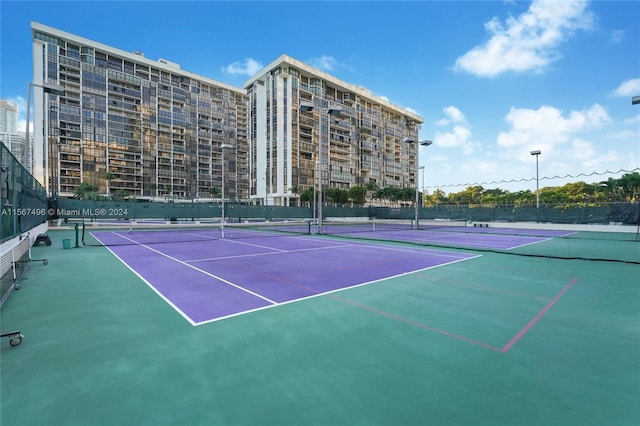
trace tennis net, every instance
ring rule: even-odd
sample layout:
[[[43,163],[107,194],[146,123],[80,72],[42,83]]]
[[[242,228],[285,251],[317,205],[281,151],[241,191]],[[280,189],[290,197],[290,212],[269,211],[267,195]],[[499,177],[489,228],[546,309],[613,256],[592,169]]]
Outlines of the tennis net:
[[[322,231],[325,234],[345,234],[367,232],[399,231],[414,230],[449,230],[453,229],[458,230],[467,226],[466,220],[433,219],[420,219],[416,225],[415,219],[371,219],[363,220],[356,219],[352,220],[323,220]]]
[[[309,221],[289,221],[226,223],[219,222],[184,222],[170,223],[149,221],[151,222],[134,222],[102,225],[82,223],[82,242],[84,246],[144,245],[174,243],[203,242],[214,240],[226,239],[268,238],[297,235],[307,235],[311,233],[311,225]]]
[[[640,240],[637,226],[615,226],[597,225],[565,226],[546,226],[542,224],[523,223],[519,224],[511,223],[499,224],[477,223],[471,224],[463,221],[429,220],[420,219],[417,230],[412,220],[347,221],[343,222],[325,221],[322,233],[342,238],[383,241],[449,249],[462,249],[466,251],[489,252],[513,255],[566,259],[625,262],[624,263],[640,264]]]

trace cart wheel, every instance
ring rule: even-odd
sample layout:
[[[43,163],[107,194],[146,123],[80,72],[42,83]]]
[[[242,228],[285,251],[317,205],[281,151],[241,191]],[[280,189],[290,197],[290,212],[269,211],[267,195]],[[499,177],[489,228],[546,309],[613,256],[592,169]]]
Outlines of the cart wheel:
[[[16,289],[14,290],[20,290],[21,288],[22,287],[18,284],[16,284],[14,288]]]
[[[15,336],[17,337],[12,337],[9,342],[11,346],[17,346],[21,344],[22,340],[22,336]]]
[[[43,262],[44,265],[47,265],[48,264],[48,260],[45,259]]]

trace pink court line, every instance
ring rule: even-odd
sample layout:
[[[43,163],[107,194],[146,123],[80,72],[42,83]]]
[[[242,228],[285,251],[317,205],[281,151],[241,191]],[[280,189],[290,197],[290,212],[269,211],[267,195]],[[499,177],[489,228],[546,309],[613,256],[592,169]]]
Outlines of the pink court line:
[[[512,338],[501,350],[501,352],[507,352],[540,320],[546,313],[566,292],[570,288],[577,282],[578,278],[576,276],[538,313],[535,317]]]
[[[329,296],[340,301],[362,309],[406,323],[444,335],[479,346],[499,352],[504,352],[504,350],[500,348],[478,341],[462,336],[458,335],[421,323],[397,316],[387,312],[383,311],[364,305],[360,304],[335,296]]]
[[[332,298],[359,308],[399,321],[441,334],[478,346],[486,348],[497,352],[506,353],[521,339],[572,286],[577,282],[578,278],[574,277],[525,327],[524,327],[504,346],[500,348],[475,340],[424,324],[364,305],[333,295],[328,296]]]

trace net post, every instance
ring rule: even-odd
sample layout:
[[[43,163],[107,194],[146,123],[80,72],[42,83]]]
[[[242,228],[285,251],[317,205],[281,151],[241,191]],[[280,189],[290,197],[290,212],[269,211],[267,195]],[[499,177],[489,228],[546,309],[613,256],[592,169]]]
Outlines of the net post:
[[[31,250],[31,242],[30,235],[28,232],[26,237],[28,241],[27,247],[28,253],[28,259],[29,263],[32,259]]]
[[[75,226],[75,248],[78,248],[79,246],[79,225],[76,221]]]

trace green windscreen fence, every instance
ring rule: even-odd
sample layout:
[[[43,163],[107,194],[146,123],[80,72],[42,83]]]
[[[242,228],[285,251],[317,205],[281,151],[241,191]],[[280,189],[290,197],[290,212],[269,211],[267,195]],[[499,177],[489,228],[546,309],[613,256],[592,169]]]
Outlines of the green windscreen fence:
[[[20,163],[3,143],[0,152],[0,185],[1,230],[0,241],[3,242],[15,236],[25,232],[46,221],[48,216],[46,191],[43,187]]]
[[[640,202],[621,202],[583,205],[552,204],[542,205],[538,208],[534,205],[504,205],[490,206],[448,205],[419,208],[419,218],[495,222],[535,222],[565,224],[623,224],[627,225],[640,223]],[[83,200],[61,198],[50,200],[50,219],[115,220],[132,220],[143,219],[184,220],[210,218],[221,218],[221,203],[184,203],[176,202],[166,203],[131,201],[124,202]],[[238,222],[256,219],[268,220],[289,219],[312,219],[314,215],[313,209],[305,207],[265,206],[226,202],[225,207],[225,218]],[[324,218],[364,218],[387,219],[410,219],[415,217],[415,207],[386,207],[368,206],[346,207],[324,206],[323,211]]]
[[[30,239],[24,233],[45,222],[48,216],[46,191],[42,186],[20,163],[3,143],[0,150],[0,212],[1,216],[0,231],[0,290],[0,306],[2,306],[11,292],[30,261]]]

